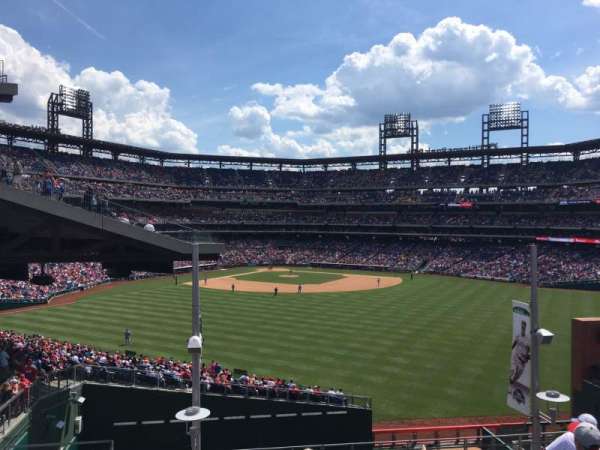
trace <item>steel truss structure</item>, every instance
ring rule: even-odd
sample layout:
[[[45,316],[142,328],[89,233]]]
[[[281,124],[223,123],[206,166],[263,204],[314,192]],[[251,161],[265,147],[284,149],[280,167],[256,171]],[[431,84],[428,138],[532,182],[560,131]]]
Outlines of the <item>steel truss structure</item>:
[[[82,120],[82,138],[87,142],[93,140],[93,105],[90,98],[90,94],[87,90],[70,88],[60,85],[58,93],[51,93],[48,100],[47,107],[47,131],[53,135],[60,135],[59,118],[61,115]],[[57,153],[59,143],[56,139],[50,138],[46,143],[47,150]],[[92,148],[88,145],[83,144],[81,148],[84,156],[91,156]]]
[[[493,104],[489,105],[489,113],[482,114],[481,145],[484,149],[490,147],[490,134],[492,131],[515,130],[520,130],[521,141],[520,144],[521,148],[525,148],[529,146],[529,111],[522,111],[520,103],[514,102],[500,104]],[[527,164],[527,152],[521,154],[521,164]]]
[[[419,129],[417,120],[411,120],[411,113],[401,113],[399,114],[386,114],[384,117],[384,122],[379,124],[379,155],[380,157],[379,166],[381,170],[387,168],[387,140],[398,138],[410,138],[411,142],[410,150],[410,154],[414,156],[418,153],[419,145]],[[411,159],[411,166],[414,171],[418,166],[418,159],[415,157]]]

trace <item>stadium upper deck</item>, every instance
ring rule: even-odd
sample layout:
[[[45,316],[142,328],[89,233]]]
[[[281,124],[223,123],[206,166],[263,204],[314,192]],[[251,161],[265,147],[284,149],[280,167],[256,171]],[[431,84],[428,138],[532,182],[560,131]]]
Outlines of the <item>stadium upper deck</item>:
[[[113,159],[135,160],[141,163],[163,165],[173,164],[191,167],[205,166],[228,167],[243,167],[251,170],[258,167],[285,168],[303,171],[313,169],[327,170],[334,167],[355,169],[361,166],[383,165],[389,167],[393,165],[408,166],[416,169],[422,166],[471,162],[486,166],[503,161],[517,160],[522,164],[527,164],[530,160],[554,158],[568,158],[575,161],[590,156],[600,156],[600,139],[595,139],[567,144],[523,147],[499,148],[495,145],[456,148],[422,149],[412,153],[305,159],[286,158],[250,157],[166,152],[128,145],[68,135],[37,126],[26,126],[0,121],[0,134],[8,143],[21,142],[37,143],[52,149],[67,148],[76,149],[86,156],[107,156]]]

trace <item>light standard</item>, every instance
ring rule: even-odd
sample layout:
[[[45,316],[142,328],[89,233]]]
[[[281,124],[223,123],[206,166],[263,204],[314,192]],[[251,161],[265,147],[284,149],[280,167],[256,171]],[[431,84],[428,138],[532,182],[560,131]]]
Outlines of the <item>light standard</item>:
[[[207,418],[210,414],[209,410],[201,407],[201,358],[203,342],[201,331],[202,325],[199,292],[199,243],[192,243],[192,336],[189,338],[187,348],[192,357],[192,406],[178,412],[175,417],[179,420],[186,422],[186,429],[189,425],[188,431],[191,439],[191,446],[192,450],[201,450],[201,420]]]
[[[537,248],[536,244],[531,244],[530,249],[530,272],[531,294],[530,306],[531,316],[531,376],[530,385],[531,393],[530,397],[532,428],[532,450],[540,450],[542,433],[541,426],[541,418],[552,423],[555,419],[556,409],[550,408],[550,416],[541,412],[538,405],[538,399],[556,403],[568,402],[570,398],[555,391],[551,391],[539,392],[540,379],[539,374],[539,351],[540,345],[548,345],[552,343],[554,334],[548,330],[539,327],[539,312],[537,290],[538,281]]]

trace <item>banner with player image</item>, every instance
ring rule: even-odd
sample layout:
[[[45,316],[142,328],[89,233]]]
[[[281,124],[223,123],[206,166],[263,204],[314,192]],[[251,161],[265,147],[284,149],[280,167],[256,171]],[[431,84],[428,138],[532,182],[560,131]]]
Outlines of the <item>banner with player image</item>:
[[[530,309],[529,304],[517,301],[512,301],[513,321],[511,363],[507,401],[508,406],[526,415],[530,415],[531,363],[530,364],[531,352],[531,332]]]

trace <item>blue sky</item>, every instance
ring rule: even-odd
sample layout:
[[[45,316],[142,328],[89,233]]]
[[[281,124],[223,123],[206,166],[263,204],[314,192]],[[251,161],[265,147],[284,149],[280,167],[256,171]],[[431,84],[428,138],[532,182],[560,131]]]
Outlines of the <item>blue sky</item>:
[[[423,124],[422,142],[433,147],[478,144],[480,116],[490,101],[520,100],[531,113],[531,144],[565,142],[600,137],[600,2],[576,0],[511,1],[351,1],[152,1],[14,0],[0,18],[0,57],[6,60],[8,74],[20,81],[22,98],[0,108],[0,119],[44,123],[43,98],[59,81],[88,87],[97,106],[96,134],[101,137],[171,150],[297,156],[311,156],[370,153],[376,150],[376,122],[387,112],[411,110]],[[419,54],[394,62],[371,53],[371,61],[342,68],[328,90],[326,81],[344,62],[344,56],[357,52],[365,56],[374,45],[387,46],[398,33],[413,34]],[[499,30],[509,33],[517,47],[527,46],[535,59],[507,72],[496,75],[503,80],[497,84],[486,81],[488,64],[514,64],[510,41]],[[422,33],[429,28],[443,41],[457,33],[463,36],[451,45],[443,42],[433,51],[423,51]],[[453,61],[448,73],[450,82],[430,73],[428,66]],[[504,146],[518,142],[517,133],[501,133],[491,138]],[[55,61],[28,65],[36,56],[29,46]],[[41,82],[31,73],[50,72]],[[152,87],[135,85],[140,79],[152,82]],[[17,40],[6,29],[16,30],[23,42]],[[422,67],[418,74],[412,73],[411,64]],[[458,22],[440,22],[449,17],[461,18]],[[481,59],[469,60],[480,48]],[[146,126],[152,119],[161,122],[155,127]],[[465,72],[477,73],[475,80],[472,75],[461,78]],[[543,73],[529,79],[539,68]],[[18,59],[27,49],[29,57]],[[160,102],[157,113],[151,106]],[[96,72],[82,72],[92,66]]]

